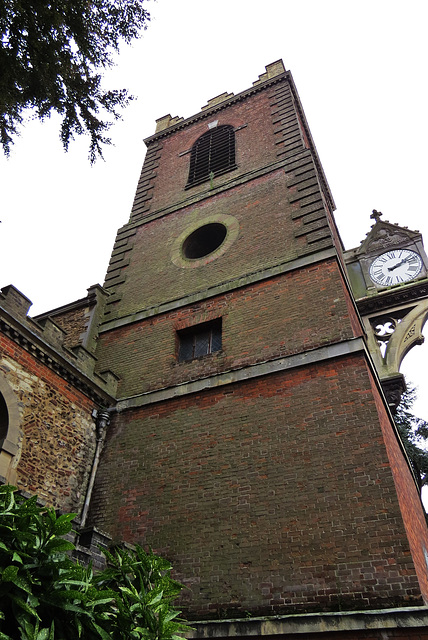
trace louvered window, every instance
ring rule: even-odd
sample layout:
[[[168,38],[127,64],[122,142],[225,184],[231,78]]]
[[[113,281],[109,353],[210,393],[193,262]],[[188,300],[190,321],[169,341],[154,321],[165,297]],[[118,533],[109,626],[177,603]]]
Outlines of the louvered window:
[[[203,182],[212,176],[216,176],[229,170],[235,168],[235,136],[233,127],[229,125],[222,125],[211,130],[202,135],[194,144],[191,151],[189,176],[188,180],[187,187]]]
[[[178,357],[179,361],[187,361],[202,357],[221,350],[222,346],[222,335],[221,318],[213,321],[194,326],[190,328],[182,330],[178,332],[179,344],[179,352]]]

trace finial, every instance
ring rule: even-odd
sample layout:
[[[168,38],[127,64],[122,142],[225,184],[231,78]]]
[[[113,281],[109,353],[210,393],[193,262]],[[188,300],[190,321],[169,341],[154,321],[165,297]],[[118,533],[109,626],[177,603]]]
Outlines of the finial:
[[[378,211],[374,209],[371,215],[370,214],[370,218],[374,219],[376,223],[379,221],[381,216],[383,215],[382,212],[378,212]]]

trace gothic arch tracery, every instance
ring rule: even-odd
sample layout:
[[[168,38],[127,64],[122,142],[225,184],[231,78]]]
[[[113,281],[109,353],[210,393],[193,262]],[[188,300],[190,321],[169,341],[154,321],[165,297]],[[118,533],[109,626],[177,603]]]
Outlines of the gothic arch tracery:
[[[370,328],[369,342],[371,342],[373,347],[377,344],[377,349],[370,349],[374,357],[377,368],[382,379],[398,373],[405,355],[415,346],[424,342],[423,329],[425,323],[428,318],[428,300],[424,299],[406,308],[403,308],[379,318],[370,318],[369,322]]]

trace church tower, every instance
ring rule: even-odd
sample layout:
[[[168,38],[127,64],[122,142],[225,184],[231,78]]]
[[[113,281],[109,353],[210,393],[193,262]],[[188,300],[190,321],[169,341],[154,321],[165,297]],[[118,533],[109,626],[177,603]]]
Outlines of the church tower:
[[[108,369],[118,377],[117,405],[111,421],[93,493],[90,521],[119,540],[151,546],[172,561],[178,578],[186,585],[180,606],[191,621],[246,617],[253,621],[239,631],[223,630],[220,635],[262,635],[259,616],[326,612],[377,611],[377,621],[393,607],[421,609],[428,597],[427,557],[428,537],[419,495],[366,344],[365,333],[347,277],[342,247],[333,216],[334,204],[290,73],[280,61],[270,64],[251,88],[237,95],[225,93],[208,101],[201,111],[188,119],[166,116],[158,120],[155,134],[146,139],[147,151],[129,223],[119,230],[104,286],[110,294],[100,331],[97,352],[99,374]],[[328,621],[313,617],[305,633],[341,628],[338,617]],[[265,633],[272,636],[290,622],[278,618]],[[355,615],[355,629],[364,623]]]

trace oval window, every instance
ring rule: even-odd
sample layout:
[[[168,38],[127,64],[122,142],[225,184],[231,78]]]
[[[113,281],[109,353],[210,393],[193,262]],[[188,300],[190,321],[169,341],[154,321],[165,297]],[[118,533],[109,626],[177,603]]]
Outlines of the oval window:
[[[227,235],[227,230],[226,226],[220,223],[209,223],[193,231],[186,239],[183,244],[182,250],[184,255],[187,259],[198,259],[206,256],[213,252],[220,247]]]

